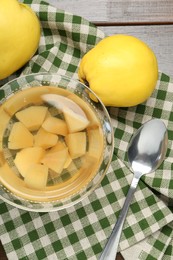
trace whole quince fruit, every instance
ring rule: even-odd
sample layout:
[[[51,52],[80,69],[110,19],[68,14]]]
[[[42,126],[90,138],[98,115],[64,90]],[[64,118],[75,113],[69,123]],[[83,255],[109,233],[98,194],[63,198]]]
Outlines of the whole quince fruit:
[[[18,2],[17,0],[0,0],[0,79],[4,79],[20,68],[28,61],[29,61],[36,51],[38,47],[40,38],[40,24],[39,20],[36,15],[29,6]]]
[[[152,50],[143,42],[137,38],[129,35],[123,35],[119,34],[117,35],[109,36],[100,41],[97,45],[84,55],[80,64],[78,73],[80,81],[89,85],[89,86],[102,101],[107,106],[127,107],[136,105],[146,101],[153,91],[156,85],[158,77],[158,66],[156,57]],[[90,97],[94,100],[94,95]]]

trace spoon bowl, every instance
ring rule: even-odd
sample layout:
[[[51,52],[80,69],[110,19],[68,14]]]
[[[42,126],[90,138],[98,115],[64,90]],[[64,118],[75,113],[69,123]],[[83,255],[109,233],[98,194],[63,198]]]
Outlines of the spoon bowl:
[[[131,170],[134,172],[140,172],[141,175],[146,174],[147,174],[156,170],[160,165],[165,157],[166,151],[165,147],[167,147],[167,139],[168,139],[165,125],[162,120],[157,119],[153,119],[144,124],[136,133],[132,138],[128,148],[128,158]]]
[[[140,127],[134,135],[131,140],[128,149],[128,158],[130,167],[134,174],[129,190],[122,209],[117,221],[103,251],[101,255],[100,260],[115,260],[122,231],[129,207],[135,191],[139,181],[142,175],[151,173],[157,169],[163,161],[165,157],[167,149],[168,136],[166,127],[162,120],[158,119],[152,119]]]

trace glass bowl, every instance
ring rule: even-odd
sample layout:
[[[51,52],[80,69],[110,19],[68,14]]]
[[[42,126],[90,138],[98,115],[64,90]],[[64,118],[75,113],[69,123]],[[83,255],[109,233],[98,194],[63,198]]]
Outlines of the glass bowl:
[[[2,200],[16,207],[30,211],[43,212],[50,212],[66,208],[79,202],[91,193],[98,186],[105,175],[111,162],[114,148],[114,137],[110,117],[104,105],[94,93],[86,86],[77,80],[72,79],[62,75],[42,73],[23,76],[11,81],[0,89],[0,114],[1,118],[0,129],[0,196]],[[52,120],[59,121],[55,131],[55,125]],[[97,102],[92,101],[90,97],[94,97]],[[65,124],[65,131],[62,126]]]

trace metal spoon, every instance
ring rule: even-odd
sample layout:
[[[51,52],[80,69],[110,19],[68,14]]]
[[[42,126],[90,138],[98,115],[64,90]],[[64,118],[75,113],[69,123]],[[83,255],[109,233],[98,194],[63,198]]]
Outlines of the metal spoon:
[[[100,260],[115,260],[124,222],[128,211],[128,209],[135,191],[138,183],[142,175],[150,173],[154,171],[159,167],[163,160],[165,156],[167,148],[167,143],[168,139],[167,130],[165,125],[162,120],[156,119],[152,119],[139,128],[135,135],[132,138],[128,148],[128,157],[131,170],[134,172],[134,176],[124,204],[118,219],[114,227],[110,237],[101,255]]]

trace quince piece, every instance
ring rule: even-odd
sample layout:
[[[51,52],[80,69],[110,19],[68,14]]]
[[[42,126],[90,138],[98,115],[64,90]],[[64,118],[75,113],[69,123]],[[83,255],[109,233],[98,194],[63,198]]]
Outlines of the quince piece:
[[[29,188],[41,190],[46,188],[47,181],[48,177],[48,170],[47,166],[40,164],[34,163],[36,164],[32,164],[28,169],[25,176],[24,180],[26,184]]]
[[[66,107],[63,111],[63,112],[65,119],[66,122],[68,127],[69,132],[72,133],[80,131],[85,129],[89,124],[89,122],[87,118],[80,115],[67,108]]]
[[[58,141],[56,145],[50,149],[50,152],[53,152],[63,150],[65,148],[67,148],[66,144],[64,142]],[[64,168],[68,168],[68,167],[72,161],[72,159],[69,154],[69,152],[68,152],[66,161],[64,165]]]
[[[11,149],[20,149],[28,147],[32,147],[33,145],[34,138],[33,136],[25,126],[20,122],[17,122],[13,124],[8,140],[8,148]]]
[[[8,124],[10,120],[10,116],[4,111],[2,107],[0,109],[0,142],[2,142],[3,137],[5,129],[6,129]]]
[[[94,111],[94,108],[90,107],[92,106],[83,100],[83,99],[76,95],[72,94],[71,94],[67,97],[77,103],[82,109],[85,113],[89,121],[89,125],[87,126],[92,127],[96,126],[96,127],[100,125],[100,122],[98,118],[98,115],[96,115],[96,111]]]
[[[20,111],[15,114],[16,118],[21,122],[31,131],[38,130],[42,124],[46,115],[48,108],[44,106],[30,106]]]
[[[51,133],[60,135],[65,136],[67,135],[68,131],[67,125],[65,121],[59,118],[53,117],[54,116],[46,118],[42,125],[42,128]]]
[[[35,146],[39,146],[45,149],[49,148],[55,145],[56,145],[56,144],[58,140],[58,136],[54,134],[50,133],[46,131],[42,128],[40,128],[34,137],[34,144]]]
[[[68,126],[68,129],[72,132],[80,131],[84,129],[88,126],[89,122],[84,112],[79,105],[72,100],[66,97],[55,94],[46,94],[42,96],[42,97],[44,101],[52,105],[63,112],[64,116]]]
[[[87,151],[88,156],[90,156],[92,158],[96,158],[94,159],[99,160],[103,152],[103,144],[104,146],[103,138],[103,134],[100,128],[97,128],[93,129],[89,129],[87,130],[88,142],[89,143],[88,148],[88,153]]]
[[[68,151],[67,147],[66,149],[65,147],[64,149],[57,151],[52,152],[52,151],[47,152],[41,161],[42,163],[52,170],[58,174],[61,174],[61,172],[63,169],[65,163],[67,159]]]
[[[22,176],[25,177],[27,171],[32,164],[39,163],[41,159],[44,155],[45,152],[43,148],[39,147],[28,147],[30,148],[25,148],[17,152],[16,156],[14,160],[14,162],[17,168]]]
[[[29,61],[36,51],[38,47],[40,38],[40,24],[38,19],[36,15],[30,7],[15,0],[1,0],[0,3],[0,58],[1,56],[0,63],[0,80],[7,77],[20,68],[27,62]]]
[[[68,147],[71,158],[74,159],[79,157],[85,154],[86,152],[86,133],[84,132],[75,132],[77,133],[72,133],[68,134],[65,138],[66,143]]]
[[[66,145],[65,142],[59,141],[58,141],[56,145],[52,147],[49,151],[52,152],[59,151],[64,149],[68,147]]]
[[[46,94],[42,96],[43,100],[49,104],[50,104],[58,109],[62,111],[67,108],[73,111],[73,112],[78,114],[86,118],[86,116],[84,112],[80,107],[78,104],[77,104],[72,100],[64,96],[59,95],[55,94]]]
[[[69,153],[70,152],[68,152],[66,161],[64,165],[64,169],[67,169],[70,165],[72,163],[72,159]]]
[[[31,103],[34,104],[39,104],[43,103],[41,96],[42,95],[46,93],[48,93],[48,89],[40,86],[41,87],[34,87],[26,89],[23,90],[16,93],[5,102],[2,106],[7,113],[11,116],[13,116],[16,112],[20,110],[24,107]]]

